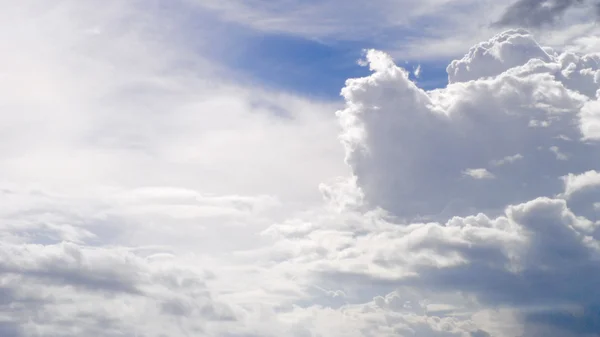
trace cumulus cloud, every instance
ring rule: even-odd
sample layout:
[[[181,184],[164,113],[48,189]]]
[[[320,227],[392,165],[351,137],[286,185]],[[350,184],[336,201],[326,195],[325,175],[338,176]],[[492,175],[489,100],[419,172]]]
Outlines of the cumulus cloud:
[[[564,195],[568,197],[578,192],[588,189],[600,186],[600,173],[594,170],[590,170],[580,174],[575,174],[569,173],[568,175],[561,177],[564,182]]]
[[[342,93],[346,100],[346,108],[337,112],[343,129],[341,140],[346,149],[346,161],[353,171],[355,186],[360,192],[366,207],[296,223],[277,224],[264,233],[279,240],[271,257],[280,269],[307,275],[326,288],[334,287],[346,294],[343,310],[354,305],[384,307],[387,317],[399,317],[387,323],[399,335],[510,336],[570,336],[593,335],[597,332],[599,298],[595,295],[600,255],[597,194],[584,194],[597,188],[598,144],[586,137],[585,107],[596,100],[598,85],[592,78],[598,66],[586,62],[595,56],[557,53],[539,46],[527,31],[511,29],[473,48],[464,58],[449,65],[449,87],[426,92],[415,86],[387,54],[371,50],[366,56],[373,75],[348,81]],[[479,178],[494,174],[494,179],[463,179],[465,174]],[[532,127],[531,120],[548,122],[544,127]],[[416,321],[426,322],[424,330],[418,330]],[[403,330],[394,323],[399,322],[409,330]]]
[[[582,108],[594,101],[598,83],[593,79],[598,68],[597,62],[589,62],[594,56],[570,54],[548,54],[525,30],[510,30],[472,48],[463,59],[452,62],[448,68],[449,84],[447,88],[425,92],[412,83],[403,69],[396,67],[390,56],[372,50],[368,56],[374,73],[371,77],[350,80],[342,92],[347,101],[346,108],[338,112],[344,130],[342,140],[346,148],[346,159],[368,201],[402,217],[446,217],[481,210],[500,212],[507,204],[523,202],[539,196],[553,196],[562,191],[560,176],[596,168],[597,164],[590,153],[598,153],[597,145],[582,140],[582,132],[590,126],[580,113]],[[461,179],[465,172],[488,172],[496,177],[485,182]],[[519,164],[499,165],[499,159],[517,155]],[[533,127],[531,121],[545,122],[547,127]],[[562,70],[568,67],[579,69],[566,75]]]
[[[428,322],[428,332],[423,335],[436,335],[434,322],[446,321],[444,330],[450,335],[465,335],[482,330],[493,335],[514,335],[513,324],[517,326],[516,330],[528,330],[530,336],[543,336],[544,326],[556,328],[555,335],[577,335],[579,328],[594,333],[595,325],[580,326],[581,322],[598,319],[594,309],[600,299],[591,295],[600,275],[593,270],[597,270],[599,246],[590,234],[596,232],[596,226],[587,219],[577,217],[568,209],[565,201],[547,198],[539,198],[523,204],[509,206],[501,217],[490,218],[482,214],[462,218],[454,217],[446,223],[413,224],[404,226],[380,220],[349,239],[355,229],[345,224],[335,228],[339,239],[334,241],[331,227],[317,227],[305,233],[285,234],[287,250],[300,245],[314,248],[302,252],[306,259],[294,262],[308,267],[321,282],[334,284],[345,293],[355,296],[354,301],[365,301],[375,292],[391,291],[386,297],[399,297],[391,309],[381,297],[373,297],[373,304]],[[499,318],[503,327],[497,328],[481,319],[486,310],[497,311],[499,307],[512,310],[513,317]],[[570,317],[574,320],[567,324],[552,321],[551,317]],[[585,275],[583,282],[575,286],[570,275]],[[369,286],[374,287],[371,293],[362,292]],[[308,252],[321,252],[315,256]]]

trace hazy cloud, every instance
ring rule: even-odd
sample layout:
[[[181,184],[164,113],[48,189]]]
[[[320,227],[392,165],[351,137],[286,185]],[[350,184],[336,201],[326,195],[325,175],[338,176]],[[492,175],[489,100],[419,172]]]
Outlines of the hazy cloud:
[[[499,20],[494,23],[495,26],[501,26],[536,27],[541,27],[545,25],[550,25],[554,23],[564,15],[566,11],[572,8],[583,5],[593,7],[594,12],[598,10],[600,4],[587,0],[518,0],[507,8]]]

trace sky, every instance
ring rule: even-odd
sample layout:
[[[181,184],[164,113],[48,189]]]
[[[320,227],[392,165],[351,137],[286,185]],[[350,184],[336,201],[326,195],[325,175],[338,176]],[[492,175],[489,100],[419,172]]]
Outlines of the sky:
[[[342,337],[600,337],[600,135],[600,4],[592,0],[377,0],[367,1],[259,0],[0,0],[0,168],[0,337],[74,336],[125,337]]]

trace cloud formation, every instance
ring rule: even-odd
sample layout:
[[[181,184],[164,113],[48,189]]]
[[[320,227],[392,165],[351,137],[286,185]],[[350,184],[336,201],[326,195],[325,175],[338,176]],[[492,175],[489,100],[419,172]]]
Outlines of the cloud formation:
[[[600,3],[589,0],[518,0],[509,6],[502,15],[500,19],[493,24],[496,26],[513,26],[531,28],[539,28],[543,26],[551,25],[563,17],[568,10],[584,6],[589,8],[597,14],[600,14]]]
[[[281,240],[276,253],[301,266],[321,284],[342,291],[349,303],[368,303],[405,324],[406,314],[428,323],[426,330],[395,331],[400,335],[568,336],[595,335],[598,331],[600,297],[595,296],[595,285],[600,279],[600,233],[597,220],[598,216],[598,144],[589,138],[589,120],[584,118],[586,107],[597,102],[598,81],[594,78],[598,68],[593,55],[558,53],[539,46],[529,33],[523,30],[509,30],[473,48],[468,54],[448,67],[450,83],[447,88],[426,92],[416,87],[409,79],[406,71],[396,66],[389,55],[373,50],[365,55],[373,73],[370,77],[349,80],[342,92],[347,102],[346,109],[337,112],[343,127],[342,139],[350,166],[368,209],[382,207],[384,211],[349,213],[317,219],[301,226],[293,223],[273,226],[268,232]],[[484,177],[494,173],[494,179],[471,179]],[[432,322],[444,322],[443,330]]]
[[[562,185],[559,177],[581,170],[598,169],[598,165],[591,154],[599,151],[595,143],[580,140],[590,136],[593,122],[580,116],[581,109],[595,101],[595,93],[599,86],[596,75],[599,68],[596,55],[580,56],[568,53],[559,55],[541,47],[525,30],[510,30],[472,48],[463,59],[454,61],[448,67],[449,84],[447,88],[426,92],[418,88],[408,78],[406,71],[395,66],[391,58],[383,53],[372,51],[367,55],[374,73],[370,78],[351,79],[343,92],[348,107],[338,113],[344,128],[343,139],[347,155],[346,159],[368,201],[402,217],[427,217],[431,219],[480,211],[500,212],[507,204],[524,202],[539,196],[552,196],[561,192]],[[469,177],[495,177],[495,179],[465,179],[465,171]]]
[[[225,337],[270,336],[423,336],[428,337],[593,336],[599,331],[600,233],[598,227],[600,168],[598,164],[600,61],[597,55],[566,52],[541,46],[527,30],[508,30],[472,47],[463,58],[451,62],[447,69],[450,85],[430,92],[419,89],[387,53],[371,50],[365,56],[373,74],[348,81],[342,92],[346,104],[333,116],[338,105],[223,81],[214,68],[181,45],[156,32],[153,25],[175,26],[168,17],[147,15],[119,0],[98,8],[75,0],[42,7],[13,2],[0,15],[17,33],[12,52],[0,55],[7,70],[4,74],[0,138],[0,335],[12,337],[49,336],[200,336]],[[25,13],[32,24],[19,24]],[[16,32],[0,32],[8,39]]]

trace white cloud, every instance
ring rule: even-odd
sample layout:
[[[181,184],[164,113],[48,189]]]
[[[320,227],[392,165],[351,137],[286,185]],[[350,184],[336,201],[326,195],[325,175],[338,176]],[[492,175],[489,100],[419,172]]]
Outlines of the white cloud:
[[[576,174],[570,173],[568,175],[561,177],[564,183],[564,195],[568,197],[574,194],[583,190],[600,186],[600,173],[594,170],[590,170],[580,174]]]
[[[418,89],[387,55],[374,51],[368,54],[374,74],[367,78],[351,80],[343,92],[348,104],[339,114],[345,133],[346,157],[368,204],[383,207],[397,218],[417,218],[426,214],[447,222],[400,226],[382,223],[365,229],[363,237],[341,252],[332,246],[331,255],[322,252],[319,265],[338,279],[351,276],[356,282],[378,283],[382,290],[407,285],[420,294],[428,294],[437,303],[436,297],[459,292],[475,301],[467,304],[455,299],[447,304],[474,320],[488,308],[509,307],[515,315],[499,324],[479,321],[479,328],[493,335],[578,335],[597,331],[595,310],[600,299],[588,297],[594,290],[566,281],[566,275],[582,274],[587,281],[599,276],[585,271],[596,266],[599,246],[597,224],[572,212],[571,207],[591,217],[597,217],[597,208],[589,212],[585,207],[594,205],[596,198],[565,201],[548,198],[563,191],[567,197],[594,185],[597,145],[582,138],[588,128],[588,121],[580,117],[580,111],[596,100],[594,75],[598,68],[593,55],[549,54],[525,30],[506,31],[472,49],[462,60],[454,62],[448,67],[451,83],[447,88],[426,92]],[[488,168],[470,169],[488,163],[494,166],[495,179],[481,188],[459,178],[465,173],[482,179],[489,173]],[[494,213],[507,206],[504,214],[493,219],[484,214],[457,218],[451,215],[481,212]],[[529,128],[530,120],[547,120],[546,128]],[[325,264],[323,257],[338,262]],[[340,236],[349,231],[340,227]],[[306,237],[317,237],[314,231]],[[519,165],[504,164],[520,161]]]
[[[462,173],[475,179],[491,179],[495,178],[495,176],[485,168],[479,168],[475,169],[467,169]]]
[[[568,158],[569,157],[560,151],[560,150],[561,149],[556,146],[552,146],[548,149],[556,155],[556,159],[559,160],[567,160]]]
[[[415,77],[416,78],[420,78],[421,72],[421,65],[419,64],[413,72],[413,73]]]
[[[466,82],[470,80],[486,77],[498,75],[516,66],[522,65],[533,59],[538,59],[546,62],[550,62],[550,56],[537,44],[527,30],[517,30],[507,31],[497,35],[488,41],[483,42],[474,47],[460,60],[455,60],[448,66],[449,82]]]
[[[227,299],[228,287],[241,294],[255,272],[239,266],[230,282],[217,281],[219,273],[227,274],[231,251],[261,247],[265,242],[259,231],[302,210],[322,204],[318,185],[347,172],[337,138],[338,128],[333,111],[340,105],[242,85],[226,78],[226,73],[177,39],[177,17],[164,16],[134,2],[110,1],[99,7],[73,0],[50,4],[43,1],[24,1],[5,5],[0,16],[4,28],[0,34],[11,48],[0,56],[3,70],[0,129],[0,230],[0,336],[110,336],[127,335],[152,336],[223,335],[241,328],[243,334],[277,325],[276,320],[261,319],[256,327],[251,323],[261,316],[261,308],[244,306],[270,297],[280,300],[286,296],[253,294]]]
[[[584,139],[595,140],[600,139],[600,102],[596,100],[587,102],[581,111],[581,127]]]
[[[501,34],[475,48],[460,61],[452,63],[449,67],[452,82],[447,88],[426,92],[416,87],[408,78],[405,71],[396,67],[387,55],[374,51],[368,54],[374,74],[367,78],[350,80],[343,92],[348,104],[339,114],[344,131],[343,138],[347,153],[346,161],[352,168],[368,202],[404,217],[421,216],[446,217],[484,209],[498,213],[507,204],[526,201],[541,195],[552,196],[561,191],[559,176],[596,166],[590,154],[598,150],[594,143],[565,141],[565,137],[578,140],[586,126],[579,116],[580,109],[594,98],[598,86],[589,76],[597,67],[587,61],[594,56],[578,56],[570,53],[553,56],[546,54],[526,31],[512,30]],[[461,180],[462,172],[474,167],[494,172],[494,183],[483,185]],[[520,165],[502,165],[491,170],[490,163],[516,153],[522,156]],[[572,63],[589,70],[565,78],[559,71]],[[496,55],[508,55],[502,59],[476,51],[484,45]],[[531,120],[549,122],[546,128],[530,128]]]
[[[209,39],[213,46],[212,51],[227,41],[237,41],[231,37],[242,27],[244,34],[284,36],[307,39],[335,47],[340,41],[360,43],[362,47],[376,47],[387,51],[399,60],[451,60],[462,54],[470,47],[494,34],[499,33],[503,29],[492,25],[504,14],[510,3],[486,0],[405,0],[400,3],[392,0],[375,0],[367,2],[354,0],[345,1],[333,0],[310,2],[295,0],[278,1],[274,3],[254,0],[227,0],[223,1],[207,0],[180,0],[190,7],[189,11],[200,17],[202,22],[211,22],[204,29],[213,33]],[[589,10],[571,12],[553,25],[534,31],[543,44],[563,50],[567,49],[587,53],[593,51],[593,45],[584,40],[589,36],[598,32],[595,22],[595,17]],[[222,53],[228,53],[228,48],[221,48]]]
[[[361,41],[365,47],[376,45],[390,52],[393,56],[403,60],[446,59],[462,55],[466,49],[491,35],[498,33],[500,28],[493,27],[492,23],[498,20],[511,3],[485,0],[406,0],[401,3],[388,0],[374,0],[367,3],[354,0],[347,1],[331,0],[312,2],[289,0],[270,3],[253,0],[248,1],[234,0],[221,1],[207,0],[185,0],[189,3],[195,4],[204,15],[235,27],[243,26],[259,34],[282,34],[311,39],[325,43],[344,41]],[[573,48],[578,45],[585,48],[586,44],[578,40],[590,35],[594,28],[594,18],[588,11],[568,15],[554,26],[545,27],[537,32],[542,41],[549,45],[562,47],[567,43]]]
[[[490,163],[494,166],[499,166],[513,163],[524,158],[521,154],[517,153],[518,154],[507,156],[504,157],[504,158],[496,160],[494,160]]]

